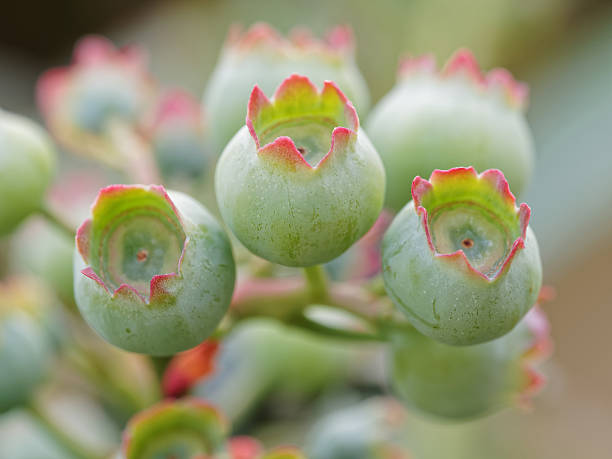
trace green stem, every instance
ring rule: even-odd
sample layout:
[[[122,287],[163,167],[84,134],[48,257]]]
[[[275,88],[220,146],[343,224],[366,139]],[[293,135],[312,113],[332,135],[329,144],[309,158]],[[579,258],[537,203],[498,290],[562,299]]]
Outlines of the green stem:
[[[72,438],[64,432],[61,428],[56,425],[44,411],[33,403],[31,401],[25,408],[31,416],[39,422],[43,427],[63,449],[70,453],[71,457],[78,459],[90,459],[99,457],[98,455],[89,451],[84,448]]]
[[[159,382],[161,383],[166,369],[169,363],[173,356],[169,356],[159,357],[151,356],[150,358],[153,367],[155,371]]]
[[[74,239],[76,234],[76,230],[61,217],[55,212],[47,205],[43,205],[39,210],[39,213],[49,222],[66,234],[69,238]]]
[[[290,324],[302,328],[330,338],[342,339],[354,341],[385,342],[386,340],[385,336],[377,332],[371,333],[331,327],[313,320],[302,314]]]
[[[323,266],[321,265],[316,265],[314,266],[304,268],[307,285],[307,289],[313,302],[324,301],[328,298],[328,284],[327,275]]]
[[[115,148],[119,153],[123,162],[123,171],[130,180],[137,183],[148,184],[161,184],[160,173],[149,142],[143,136],[138,133],[134,127],[119,120],[112,120],[106,127],[106,132],[110,140]]]
[[[322,267],[317,266],[305,269],[305,280],[297,278],[283,279],[255,279],[243,281],[237,290],[231,308],[234,324],[250,317],[272,317],[284,323],[305,328],[329,336],[335,336],[360,340],[382,340],[385,335],[386,323],[393,320],[393,308],[389,301],[371,293],[362,284],[340,283],[328,282]],[[373,333],[329,327],[305,316],[304,312],[310,305],[318,305],[338,309],[360,319],[369,326]]]

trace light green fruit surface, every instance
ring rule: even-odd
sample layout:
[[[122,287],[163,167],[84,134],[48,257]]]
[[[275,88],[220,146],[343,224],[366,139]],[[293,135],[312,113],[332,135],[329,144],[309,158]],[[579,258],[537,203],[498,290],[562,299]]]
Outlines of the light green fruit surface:
[[[2,369],[0,376],[0,413],[27,401],[33,391],[44,379],[50,366],[53,346],[48,334],[40,324],[35,323],[33,319],[23,314],[17,314],[10,317],[0,318],[0,365]]]
[[[344,252],[372,226],[381,210],[384,197],[384,170],[378,154],[363,131],[359,130],[355,141],[342,151],[334,151],[318,168],[293,167],[282,161],[259,155],[254,141],[247,128],[243,127],[227,146],[218,162],[215,179],[216,196],[223,219],[242,243],[255,254],[273,262],[289,266],[308,266],[330,261]],[[328,150],[319,148],[319,159]]]
[[[32,393],[45,379],[52,364],[57,345],[54,335],[59,331],[56,327],[58,323],[57,311],[53,310],[57,300],[50,293],[37,283],[23,278],[13,278],[0,285],[0,369],[0,413],[27,402]]]
[[[203,206],[189,196],[179,192],[168,192],[182,219],[184,235],[188,238],[179,276],[171,280],[166,287],[167,293],[156,300],[145,302],[133,293],[114,295],[92,279],[80,273],[87,265],[77,250],[75,254],[74,270],[75,300],[81,313],[90,326],[109,342],[125,350],[154,355],[170,355],[198,345],[213,332],[228,308],[232,295],[235,277],[235,267],[229,240],[218,224]],[[129,278],[142,295],[148,297],[148,285],[145,274],[165,274],[176,271],[180,252],[169,250],[175,256],[172,266],[163,250],[159,257],[155,253],[155,246],[150,251],[150,259],[171,270],[151,271],[145,266],[142,272],[129,261],[134,251],[131,242],[141,234],[144,242],[155,244],[156,237],[150,237],[145,231],[158,229],[144,221],[136,221],[132,224],[128,221],[120,225],[115,233],[124,244],[126,256],[120,264],[120,277]],[[111,292],[119,281],[108,278],[108,283]],[[158,238],[164,242],[165,236],[162,230]]]
[[[24,117],[0,110],[0,236],[8,234],[26,217],[40,207],[45,191],[51,180],[55,164],[56,153],[48,136],[38,125]]]
[[[462,267],[458,261],[436,256],[429,246],[421,218],[416,212],[412,201],[396,217],[384,237],[382,246],[383,266],[383,275],[387,292],[397,307],[405,313],[412,324],[425,335],[442,342],[455,345],[477,344],[497,338],[509,332],[535,303],[541,286],[542,278],[541,264],[537,242],[531,229],[527,228],[525,247],[517,252],[508,268],[498,276],[491,280]],[[477,265],[479,253],[467,255]],[[485,255],[490,255],[495,247],[486,246]],[[479,237],[471,236],[475,243],[474,248],[478,249]],[[485,256],[482,268],[491,265]],[[492,239],[484,238],[487,245]]]
[[[337,407],[316,422],[307,437],[306,443],[309,459],[388,459],[392,458],[405,459],[411,457],[408,452],[404,408],[396,399],[377,397],[354,403],[346,407]]]
[[[227,52],[220,60],[207,85],[203,99],[204,110],[208,115],[207,120],[215,155],[219,155],[230,140],[245,123],[246,111],[246,102],[254,86],[258,85],[264,93],[271,94],[285,78],[295,73],[307,76],[319,87],[326,80],[334,81],[352,102],[360,113],[365,114],[369,107],[369,93],[364,79],[353,60],[344,60],[337,58],[326,58],[316,55],[307,55],[300,53],[289,55],[281,55],[271,51],[262,51],[248,54]]]
[[[386,207],[398,211],[411,200],[411,184],[415,176],[429,177],[434,169],[448,169],[461,166],[473,166],[476,170],[501,169],[515,194],[520,194],[525,188],[532,174],[534,159],[534,147],[531,132],[524,115],[518,108],[511,107],[502,99],[475,88],[474,83],[457,79],[442,80],[432,76],[414,76],[398,83],[375,107],[367,120],[366,129],[383,160],[387,174]]]
[[[404,331],[393,336],[391,348],[392,375],[393,387],[404,402],[410,407],[431,415],[456,419],[464,419],[486,414],[509,406],[519,400],[521,391],[525,390],[529,381],[522,361],[522,356],[532,344],[534,337],[523,320],[508,334],[500,338],[489,342],[471,346],[450,346],[431,339],[415,331]]]
[[[41,219],[33,218],[21,227],[19,231],[11,241],[11,267],[17,271],[34,275],[43,279],[54,289],[62,301],[68,304],[74,304],[73,290],[73,252],[74,240],[58,228]]]

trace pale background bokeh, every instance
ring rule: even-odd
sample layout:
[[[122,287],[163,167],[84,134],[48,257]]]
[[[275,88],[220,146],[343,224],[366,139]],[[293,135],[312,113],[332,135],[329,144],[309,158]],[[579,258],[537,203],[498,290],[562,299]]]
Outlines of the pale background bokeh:
[[[119,43],[139,42],[150,50],[152,70],[163,84],[185,87],[199,97],[213,68],[230,23],[264,20],[285,31],[294,25],[307,25],[320,32],[335,23],[352,24],[357,38],[358,62],[368,82],[374,103],[394,84],[396,63],[401,54],[433,51],[442,62],[459,46],[471,47],[484,67],[504,65],[531,86],[531,101],[528,113],[537,148],[537,167],[533,183],[523,198],[533,207],[533,226],[540,242],[544,263],[545,283],[555,286],[558,298],[544,306],[551,320],[556,348],[553,360],[545,367],[550,382],[529,413],[512,411],[463,425],[440,424],[415,417],[412,428],[426,458],[491,458],[496,457],[545,459],[612,458],[612,303],[612,8],[609,2],[485,0],[457,1],[432,0],[326,1],[207,1],[177,0],[145,3],[127,16],[120,15],[91,31],[106,34]],[[37,74],[47,66],[66,64],[71,50],[66,44],[43,56],[0,42],[0,107],[37,117],[32,95]]]

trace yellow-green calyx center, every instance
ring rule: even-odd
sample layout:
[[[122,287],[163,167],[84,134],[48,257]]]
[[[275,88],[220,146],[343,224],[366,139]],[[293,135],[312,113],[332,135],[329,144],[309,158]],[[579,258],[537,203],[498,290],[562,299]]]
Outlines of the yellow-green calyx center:
[[[314,167],[330,151],[333,129],[339,125],[338,120],[324,117],[295,117],[297,118],[287,119],[265,128],[259,135],[261,145],[265,145],[282,136],[286,136],[292,139],[298,150],[309,164]]]
[[[173,273],[177,273],[179,260],[182,252],[186,237],[173,206],[159,190],[140,187],[126,187],[108,192],[100,198],[93,213],[90,237],[90,259],[91,267],[104,282],[109,289],[114,290],[123,284],[129,285],[145,298],[149,297],[151,279],[157,275]]]
[[[461,250],[475,269],[489,277],[493,275],[499,270],[510,251],[514,240],[518,236],[516,232],[507,227],[491,212],[485,208],[473,203],[454,203],[434,210],[429,217],[429,223],[431,231],[432,242],[437,252],[441,254],[449,254]]]

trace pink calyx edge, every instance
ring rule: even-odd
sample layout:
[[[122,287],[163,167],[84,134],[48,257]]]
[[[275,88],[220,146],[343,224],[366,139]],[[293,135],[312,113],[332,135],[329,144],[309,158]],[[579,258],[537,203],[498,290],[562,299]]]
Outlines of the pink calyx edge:
[[[547,359],[552,353],[554,347],[550,334],[550,324],[546,315],[539,305],[548,299],[544,296],[549,288],[543,285],[537,302],[534,306],[527,314],[524,319],[527,326],[532,335],[532,341],[521,357],[520,361],[525,379],[523,387],[517,397],[517,402],[519,406],[525,409],[531,408],[531,398],[535,395],[542,389],[546,382],[546,377],[533,366]]]
[[[148,300],[133,287],[128,284],[123,283],[113,291],[110,290],[101,277],[97,275],[90,265],[80,271],[82,274],[96,282],[106,290],[113,298],[134,296],[140,299],[144,304],[150,304],[168,294],[167,286],[169,281],[180,277],[182,262],[190,240],[187,235],[177,265],[177,272],[167,273],[156,275],[151,278],[150,285],[150,291]],[[181,215],[162,185],[111,185],[100,190],[91,208],[92,213],[101,200],[106,199],[115,194],[122,193],[136,188],[148,190],[159,194],[168,202],[179,221],[182,225]],[[83,260],[89,264],[90,240],[89,235],[91,230],[92,218],[87,218],[77,230],[75,238],[77,249]]]
[[[478,174],[472,166],[454,168],[447,170],[434,170],[429,181],[418,176],[414,180],[412,184],[412,195],[416,211],[421,217],[428,244],[435,257],[450,260],[463,261],[470,272],[489,282],[493,282],[507,270],[518,251],[524,248],[526,236],[531,210],[527,204],[522,203],[517,210],[516,201],[502,172],[496,169],[490,169]],[[521,229],[521,235],[513,242],[512,247],[501,266],[491,278],[472,266],[464,252],[459,250],[449,254],[438,253],[433,243],[429,226],[427,209],[421,205],[423,196],[434,188],[434,182],[443,181],[457,176],[462,176],[476,180],[484,180],[492,184],[495,190],[501,194],[505,201],[516,209]]]
[[[354,35],[351,27],[347,25],[339,25],[330,29],[322,39],[316,38],[309,28],[301,26],[297,26],[290,31],[286,38],[273,27],[266,22],[258,22],[245,29],[239,24],[233,24],[230,28],[224,47],[247,51],[252,49],[261,44],[277,48],[292,47],[302,49],[309,49],[337,54],[354,53],[355,45]]]
[[[147,53],[142,48],[132,45],[117,48],[108,38],[98,35],[88,35],[78,40],[75,45],[71,62],[68,66],[56,67],[46,70],[39,78],[36,85],[36,99],[41,112],[45,117],[56,107],[62,96],[71,72],[80,67],[84,67],[106,63],[111,63],[120,65],[143,74],[144,79],[150,79],[146,72],[148,61]]]
[[[205,400],[191,396],[180,399],[175,399],[167,398],[148,408],[136,414],[129,420],[122,437],[121,450],[124,454],[128,452],[133,438],[134,431],[140,423],[149,419],[175,406],[187,405],[202,411],[206,411],[214,415],[221,424],[227,428],[228,424],[228,420],[216,407]]]
[[[292,164],[310,169],[316,169],[326,161],[335,150],[344,146],[357,135],[359,127],[359,118],[353,105],[334,82],[328,80],[324,81],[323,89],[319,92],[317,88],[308,77],[293,74],[284,80],[276,90],[271,101],[256,84],[250,96],[247,110],[246,125],[256,145],[258,154],[279,157]],[[332,132],[330,149],[322,159],[314,166],[310,165],[299,151],[291,137],[282,136],[261,147],[259,139],[254,127],[253,121],[264,107],[272,105],[284,97],[291,97],[291,89],[298,86],[305,88],[318,98],[322,98],[328,92],[333,92],[338,99],[344,106],[344,113],[351,128],[339,126],[334,128]]]
[[[264,451],[263,445],[256,439],[252,437],[243,435],[239,436],[235,436],[228,439],[228,449],[230,453],[231,459],[255,459],[261,457]]]
[[[200,105],[192,95],[181,89],[172,89],[164,92],[159,101],[157,107],[152,124],[152,128],[156,129],[168,123],[179,122],[186,122],[196,127],[202,127],[203,115]]]
[[[460,74],[465,74],[478,87],[486,90],[491,89],[501,89],[505,94],[510,105],[522,108],[527,105],[529,92],[527,84],[517,81],[509,71],[503,68],[495,68],[486,73],[481,70],[476,59],[470,50],[463,48],[455,52],[440,71],[437,71],[435,58],[431,53],[415,57],[406,56],[401,59],[398,69],[398,76],[402,78],[418,73],[436,74],[441,77],[450,77]]]

